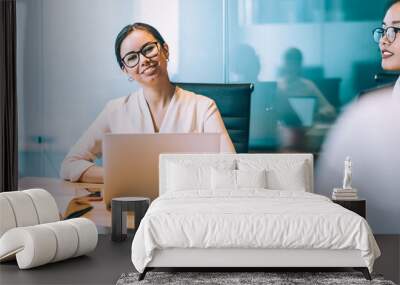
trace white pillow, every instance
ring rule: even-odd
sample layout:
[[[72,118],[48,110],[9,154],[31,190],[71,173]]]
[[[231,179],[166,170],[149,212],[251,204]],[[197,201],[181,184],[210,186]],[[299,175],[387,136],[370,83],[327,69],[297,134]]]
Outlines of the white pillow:
[[[235,190],[236,188],[236,170],[232,170],[228,169],[224,170],[225,169],[218,169],[212,168],[211,171],[211,189],[215,190],[222,189],[226,189]]]
[[[267,172],[268,187],[269,189],[278,190],[305,191],[308,187],[308,185],[305,173],[305,168],[304,163],[295,165],[293,168],[281,169],[273,169]]]
[[[238,159],[238,170],[259,170],[266,169],[267,177],[267,188],[275,190],[307,191],[310,191],[311,183],[309,180],[309,168],[306,161],[279,160],[273,159]]]
[[[227,170],[211,168],[211,189],[216,190],[220,189],[224,189],[237,190],[243,188],[267,188],[267,178],[265,169],[259,170]]]
[[[267,188],[267,172],[264,168],[260,170],[236,170],[237,183],[237,187],[240,188]]]
[[[197,189],[210,189],[210,173],[211,167],[207,167],[203,166],[201,167],[187,166],[174,163],[170,163],[168,166],[168,172],[167,187],[168,191],[181,191]]]
[[[201,190],[211,190],[211,168],[220,169],[235,169],[236,165],[236,160],[232,159],[224,159],[212,160],[206,158],[204,159],[176,159],[176,160],[167,162],[166,167],[166,187],[167,191]]]

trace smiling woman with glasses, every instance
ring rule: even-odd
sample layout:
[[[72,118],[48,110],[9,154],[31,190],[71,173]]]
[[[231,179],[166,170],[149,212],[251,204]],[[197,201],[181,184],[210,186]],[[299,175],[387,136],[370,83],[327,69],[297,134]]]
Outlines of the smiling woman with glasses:
[[[134,51],[128,52],[121,60],[124,65],[129,68],[133,68],[138,64],[140,59],[140,55],[142,55],[150,59],[155,57],[159,54],[160,50],[158,48],[158,43],[156,42],[151,42],[146,44],[137,52]]]
[[[400,0],[392,1],[392,2],[387,11],[382,24],[382,27],[373,30],[373,36],[375,41],[379,43],[379,47],[381,52],[382,62],[382,69],[389,71],[400,71],[400,38],[399,34],[400,30]],[[400,77],[397,81],[393,90],[392,97],[396,98],[400,98]]]
[[[134,68],[139,62],[140,58],[140,54],[149,59],[156,57],[159,53],[158,43],[156,42],[150,42],[148,43],[147,43],[137,52],[132,51],[126,54],[121,60],[126,67],[130,68]]]
[[[130,81],[135,81],[141,86],[140,90],[127,96],[111,100],[89,128],[72,148],[63,161],[60,172],[61,177],[65,180],[98,183],[103,182],[103,169],[94,163],[95,158],[101,154],[102,139],[105,133],[221,133],[220,152],[236,152],[225,127],[218,109],[214,101],[207,97],[184,90],[172,84],[169,78],[167,67],[169,59],[169,47],[157,29],[145,23],[134,23],[123,28],[118,35],[115,42],[115,53],[118,65],[127,76]]]
[[[381,39],[385,36],[387,38],[388,42],[393,43],[396,39],[396,35],[400,30],[400,28],[398,27],[388,26],[390,27],[382,28],[377,28],[373,30],[373,34],[374,40],[376,43],[379,43]]]
[[[390,71],[400,71],[400,36],[398,35],[400,31],[400,1],[399,0],[393,1],[387,11],[383,21],[382,26],[373,30],[373,35],[375,42],[379,43],[379,47],[381,51],[382,61],[382,69]]]

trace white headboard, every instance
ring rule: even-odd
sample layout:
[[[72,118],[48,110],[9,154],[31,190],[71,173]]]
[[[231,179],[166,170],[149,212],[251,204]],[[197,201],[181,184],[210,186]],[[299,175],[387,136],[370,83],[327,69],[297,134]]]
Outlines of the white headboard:
[[[314,192],[313,186],[314,182],[313,173],[313,155],[308,153],[294,154],[293,153],[287,154],[272,154],[270,153],[266,154],[261,154],[160,154],[159,161],[159,196],[166,192],[167,172],[167,166],[169,162],[176,162],[184,160],[196,161],[204,163],[208,163],[213,164],[219,161],[229,161],[231,160],[233,164],[237,159],[241,158],[248,159],[263,159],[280,160],[284,160],[292,162],[300,162],[304,161],[308,167],[308,181],[309,189],[306,189],[307,192]]]

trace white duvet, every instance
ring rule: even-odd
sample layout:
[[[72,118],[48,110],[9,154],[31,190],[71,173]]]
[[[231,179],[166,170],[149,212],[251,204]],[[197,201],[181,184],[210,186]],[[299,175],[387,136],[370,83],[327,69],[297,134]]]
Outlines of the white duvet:
[[[285,191],[253,189],[235,191],[183,191],[166,193],[153,202],[140,224],[132,244],[132,261],[136,269],[141,273],[152,258],[155,249],[176,248],[259,248],[344,249],[359,249],[371,273],[374,261],[380,255],[380,251],[373,236],[370,228],[366,220],[354,213],[334,203],[324,196],[298,191]]]

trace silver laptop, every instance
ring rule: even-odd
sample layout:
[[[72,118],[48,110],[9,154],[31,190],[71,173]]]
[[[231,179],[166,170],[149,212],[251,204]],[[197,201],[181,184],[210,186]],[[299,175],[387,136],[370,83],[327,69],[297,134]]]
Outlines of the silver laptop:
[[[103,141],[103,156],[104,178],[103,198],[108,208],[113,197],[134,196],[148,197],[154,200],[158,195],[158,167],[159,155],[162,153],[216,153],[220,152],[220,134],[214,133],[188,133],[184,134],[106,134]]]

